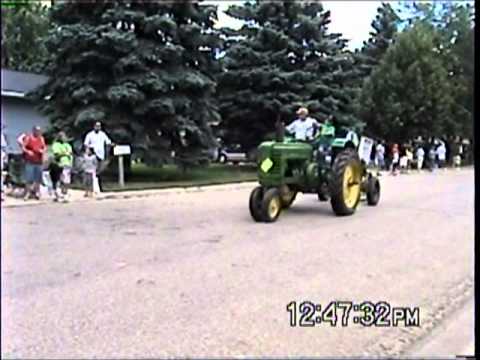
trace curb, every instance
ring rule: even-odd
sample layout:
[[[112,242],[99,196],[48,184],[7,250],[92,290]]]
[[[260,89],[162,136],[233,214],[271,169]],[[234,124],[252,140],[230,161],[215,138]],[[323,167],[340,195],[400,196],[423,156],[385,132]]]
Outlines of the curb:
[[[151,197],[156,196],[179,194],[193,193],[209,191],[222,191],[235,190],[250,189],[258,183],[255,181],[249,181],[245,182],[240,182],[224,184],[208,185],[201,186],[179,187],[163,189],[141,190],[134,190],[130,191],[102,193],[92,199],[79,198],[66,203],[68,204],[97,201],[110,200],[120,200]],[[1,208],[11,208],[44,205],[52,203],[50,199],[37,202],[19,202],[15,204],[2,204]]]

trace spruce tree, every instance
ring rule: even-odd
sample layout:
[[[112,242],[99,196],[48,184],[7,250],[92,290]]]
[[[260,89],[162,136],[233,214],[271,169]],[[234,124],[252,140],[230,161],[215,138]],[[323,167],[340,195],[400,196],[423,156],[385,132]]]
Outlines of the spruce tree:
[[[371,24],[372,30],[369,39],[363,43],[363,47],[355,53],[356,57],[356,62],[362,74],[363,79],[369,76],[375,66],[377,66],[390,45],[394,42],[395,37],[397,33],[400,22],[400,17],[390,3],[382,3],[380,7],[377,10],[377,14]]]
[[[244,21],[245,25],[239,31],[223,30],[226,38],[226,54],[222,61],[225,70],[219,77],[219,97],[225,141],[239,143],[248,149],[257,145],[269,133],[274,132],[276,120],[280,119],[286,123],[294,119],[296,107],[303,105],[308,107],[312,115],[322,122],[328,115],[333,115],[337,124],[352,125],[354,122],[348,109],[353,93],[349,86],[349,81],[354,72],[351,55],[345,50],[347,41],[339,34],[329,33],[330,12],[324,10],[320,2],[284,1],[272,2],[250,1],[241,6],[233,6],[228,9],[228,15]]]
[[[58,28],[50,33],[47,42],[48,49],[56,56],[51,65],[49,82],[35,94],[37,99],[42,99],[42,108],[50,117],[54,130],[63,129],[79,140],[91,127],[94,121],[102,121],[115,142],[132,144],[135,155],[150,163],[169,159],[173,150],[182,165],[206,159],[207,151],[216,144],[208,122],[220,119],[214,100],[215,84],[211,74],[219,64],[214,55],[221,42],[213,27],[216,17],[216,7],[203,5],[198,1],[168,2],[157,2],[133,0],[112,1],[100,0],[96,1],[57,1],[51,11]]]

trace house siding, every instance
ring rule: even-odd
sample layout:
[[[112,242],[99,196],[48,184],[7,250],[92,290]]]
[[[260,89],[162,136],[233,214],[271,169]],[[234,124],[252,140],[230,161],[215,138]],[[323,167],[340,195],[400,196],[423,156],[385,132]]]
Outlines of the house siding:
[[[16,140],[21,133],[30,133],[33,126],[40,126],[45,131],[49,125],[49,120],[38,112],[32,103],[25,99],[19,98],[14,98],[2,96],[1,101],[1,121],[4,128],[3,130],[7,140],[8,145],[7,149],[7,153],[20,153],[21,151]]]

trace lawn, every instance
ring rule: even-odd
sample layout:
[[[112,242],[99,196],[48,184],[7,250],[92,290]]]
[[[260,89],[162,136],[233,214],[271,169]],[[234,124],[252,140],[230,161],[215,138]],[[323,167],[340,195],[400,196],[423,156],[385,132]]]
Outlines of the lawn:
[[[143,164],[132,164],[131,174],[125,179],[125,187],[121,188],[118,184],[118,179],[110,176],[104,178],[103,183],[103,191],[141,190],[148,189],[156,189],[172,187],[182,187],[208,185],[250,181],[256,180],[256,169],[255,165],[231,165],[213,164],[206,166],[199,166],[183,172],[176,165],[167,165],[160,167],[150,167]]]

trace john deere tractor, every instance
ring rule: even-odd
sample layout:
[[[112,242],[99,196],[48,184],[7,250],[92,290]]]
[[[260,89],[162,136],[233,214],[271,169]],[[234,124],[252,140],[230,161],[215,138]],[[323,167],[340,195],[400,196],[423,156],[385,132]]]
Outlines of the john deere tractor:
[[[377,178],[367,171],[365,162],[361,160],[358,152],[360,143],[364,143],[363,139],[359,139],[355,132],[345,128],[336,128],[329,126],[323,128],[311,142],[297,141],[292,138],[281,135],[277,136],[277,140],[264,142],[259,145],[257,158],[259,186],[253,189],[250,196],[249,207],[251,215],[256,222],[275,222],[282,211],[289,208],[293,203],[298,193],[311,194],[317,194],[319,201],[330,201],[334,213],[339,216],[352,215],[360,202],[361,194],[365,194],[368,205],[375,206],[379,202],[380,194],[380,184]]]

